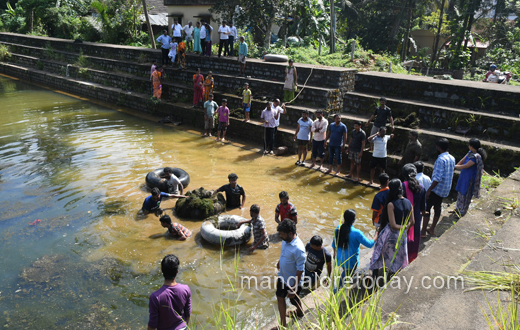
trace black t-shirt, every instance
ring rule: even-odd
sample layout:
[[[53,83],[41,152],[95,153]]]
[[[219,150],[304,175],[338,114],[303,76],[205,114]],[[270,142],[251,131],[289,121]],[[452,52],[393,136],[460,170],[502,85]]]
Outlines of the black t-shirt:
[[[375,114],[374,126],[379,127],[385,127],[387,122],[390,117],[392,117],[391,109],[387,106],[386,107],[386,104],[384,108],[378,107],[375,109],[374,116]]]
[[[352,132],[352,139],[350,147],[350,151],[353,152],[360,152],[362,147],[362,143],[366,138],[366,134],[361,128],[358,133],[355,129]]]
[[[322,250],[318,251],[312,248],[310,243],[307,243],[306,247],[307,257],[305,265],[305,272],[308,274],[316,273],[319,277],[321,275],[325,262],[330,263],[332,258],[330,252],[326,248],[322,248]]]
[[[225,192],[226,198],[226,206],[228,209],[232,208],[236,208],[240,206],[241,206],[241,201],[240,196],[245,196],[245,194],[244,190],[240,185],[236,184],[235,188],[232,188],[230,184],[226,184],[218,189],[217,191],[220,192]]]

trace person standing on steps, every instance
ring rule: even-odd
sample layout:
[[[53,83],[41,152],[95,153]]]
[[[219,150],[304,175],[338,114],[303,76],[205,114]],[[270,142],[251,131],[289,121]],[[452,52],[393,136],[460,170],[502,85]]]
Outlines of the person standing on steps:
[[[210,57],[212,52],[212,32],[213,28],[208,23],[205,24],[206,36],[206,41],[205,45],[206,49],[206,56]]]
[[[380,106],[375,109],[374,113],[368,120],[365,126],[368,127],[371,121],[375,118],[373,126],[370,135],[378,134],[380,127],[386,127],[387,122],[389,119],[392,126],[392,133],[394,130],[394,121],[392,116],[391,109],[386,105],[387,101],[385,97],[380,97]]]
[[[213,94],[214,83],[214,79],[212,75],[212,71],[208,71],[208,73],[206,78],[204,81],[204,101],[206,101],[209,99],[209,95],[212,94]]]
[[[264,154],[274,154],[273,149],[274,149],[274,145],[275,129],[276,121],[279,117],[279,113],[275,110],[270,101],[266,108],[262,111],[261,116],[262,121],[263,119],[264,129],[264,136],[265,134],[264,143]]]
[[[245,72],[247,55],[248,55],[248,46],[243,36],[240,37],[240,42],[238,56],[238,61],[240,65],[240,72],[239,76],[241,75],[245,77],[246,76]]]
[[[161,43],[162,61],[161,65],[167,65],[169,60],[168,61],[168,56],[170,48],[170,44],[172,41],[171,37],[168,35],[168,31],[167,30],[163,30],[163,35],[159,36],[156,40],[156,42]]]
[[[154,97],[158,99],[161,99],[162,95],[162,76],[164,72],[162,65],[158,65],[155,70],[152,74],[153,94],[153,98]]]
[[[452,183],[455,166],[455,160],[453,156],[449,154],[448,150],[449,146],[449,141],[445,138],[441,138],[436,142],[437,151],[439,155],[434,165],[434,168],[432,176],[432,183],[426,192],[427,205],[425,213],[423,217],[423,223],[421,233],[421,238],[426,238],[427,231],[431,236],[435,236],[435,228],[439,220],[442,210],[442,204],[443,198],[447,197],[451,190]],[[432,206],[435,213],[431,227],[428,230],[428,225]]]
[[[312,134],[311,130],[313,122],[309,117],[309,113],[308,110],[304,110],[302,114],[302,118],[298,119],[298,124],[293,140],[298,142],[298,161],[294,164],[298,166],[300,165],[304,166],[306,158],[308,146],[312,138]]]
[[[172,68],[177,62],[177,50],[178,44],[176,40],[178,39],[174,38],[170,44],[170,51],[168,55],[171,60],[172,63],[171,64]]]
[[[402,157],[398,164],[400,169],[405,165],[410,163],[414,163],[419,160],[422,153],[422,145],[418,139],[419,133],[414,130],[409,132],[409,142],[408,142]]]
[[[150,73],[150,79],[152,91],[152,96],[153,94],[153,73],[155,72],[157,65],[157,60],[153,60]]]
[[[205,20],[201,20],[200,22],[201,26],[199,36],[200,37],[201,51],[200,56],[205,56],[206,52],[206,41],[207,33],[208,33],[206,29],[206,22]]]
[[[325,153],[325,142],[328,125],[328,120],[323,117],[323,110],[317,110],[316,115],[317,119],[312,124],[311,132],[314,133],[314,137],[312,140],[312,160],[311,169],[316,165],[316,159],[320,159],[320,165],[319,170],[321,170],[324,161]]]
[[[187,47],[187,50],[191,52],[193,49],[193,35],[194,27],[191,21],[188,21],[188,24],[182,28],[182,32],[183,31],[185,35],[185,39]]]
[[[161,263],[161,270],[165,279],[162,287],[158,290],[152,293],[149,299],[149,315],[148,330],[163,329],[188,329],[191,313],[191,292],[189,286],[181,284],[176,282],[180,261],[173,253],[165,256]]]
[[[297,87],[297,71],[295,67],[294,66],[294,62],[291,58],[289,61],[289,65],[286,69],[285,72],[284,95],[284,102],[290,102],[294,101],[295,91]]]
[[[486,151],[482,148],[479,140],[473,137],[469,142],[469,150],[466,156],[460,160],[458,164],[455,166],[455,170],[462,170],[457,183],[456,190],[458,193],[456,208],[454,212],[457,216],[462,217],[468,212],[472,197],[479,198],[480,194],[481,178],[482,178],[484,165],[483,162],[487,157]]]
[[[286,114],[286,110],[285,103],[283,103],[280,107],[280,101],[279,99],[275,99],[272,104],[272,108],[278,115],[275,120],[275,124],[274,137],[273,143],[275,141],[279,125],[280,125],[280,119],[282,114]]]
[[[205,113],[205,132],[203,136],[205,137],[207,136],[212,137],[211,131],[213,130],[214,126],[214,117],[216,112],[218,108],[218,104],[217,103],[213,101],[213,94],[209,94],[209,100],[204,103]]]
[[[195,75],[193,77],[194,90],[194,94],[193,107],[196,107],[203,103],[204,87],[204,83],[203,85],[204,78],[201,72],[200,68],[198,68]]]
[[[216,195],[219,192],[225,192],[226,200],[226,209],[229,210],[237,208],[241,209],[245,206],[246,197],[245,190],[241,186],[237,184],[238,177],[234,172],[228,175],[229,184],[224,185],[219,188],[212,193],[212,196]],[[240,200],[242,196],[242,202]]]
[[[299,297],[303,282],[303,274],[305,267],[306,255],[305,246],[297,234],[296,229],[296,224],[289,219],[285,219],[278,225],[277,230],[282,240],[282,245],[280,254],[280,258],[277,264],[278,276],[276,291],[281,326],[285,329],[287,326],[286,317],[303,317],[302,305]],[[288,297],[292,305],[296,306],[296,310],[294,314],[287,314],[287,307],[285,298]]]
[[[296,224],[298,223],[298,219],[296,207],[289,201],[289,194],[285,191],[281,191],[279,194],[279,198],[280,202],[277,206],[275,210],[275,223],[279,223],[285,219],[289,219]]]
[[[424,164],[420,161],[417,161],[413,164],[416,168],[417,172],[416,179],[421,183],[425,190],[426,191],[428,190],[431,184],[431,180],[429,176],[425,175],[423,172],[424,168]]]
[[[337,163],[337,170],[334,175],[339,175],[342,162],[342,155],[345,150],[347,139],[347,128],[341,121],[341,115],[337,113],[334,117],[334,123],[330,124],[325,141],[330,140],[328,144],[329,158],[329,168],[325,173],[331,173],[333,168],[334,158],[336,155]]]
[[[252,96],[252,92],[249,88],[249,83],[245,82],[247,83],[244,83],[244,87],[242,95],[242,103],[243,109],[245,116],[245,122],[249,122],[250,120],[250,115]]]
[[[219,121],[216,141],[219,141],[221,132],[222,132],[222,138],[221,142],[226,142],[225,137],[228,126],[229,128],[230,121],[229,117],[230,113],[230,111],[228,107],[227,106],[227,99],[222,99],[222,104],[218,109]]]
[[[238,32],[232,21],[230,21],[229,24],[230,33],[229,38],[229,56],[234,56],[234,44],[237,39],[238,35]]]
[[[355,121],[354,125],[354,129],[352,132],[352,136],[347,151],[348,157],[351,161],[350,172],[346,177],[351,178],[356,182],[360,180],[361,165],[362,155],[365,148],[366,133],[361,128],[361,121]],[[354,178],[354,169],[357,168],[357,174]]]
[[[193,51],[196,53],[202,53],[201,43],[201,39],[200,35],[201,29],[200,22],[196,22],[196,26],[193,31]]]
[[[226,24],[226,21],[223,21],[221,26],[219,27],[218,31],[220,39],[219,43],[219,47],[218,56],[220,59],[221,55],[223,46],[224,48],[224,56],[228,56],[229,54],[229,47],[228,49],[229,43],[229,36],[231,33],[229,28]]]
[[[369,137],[368,140],[373,143],[374,147],[372,158],[369,165],[370,167],[370,180],[369,184],[372,185],[376,167],[379,167],[381,173],[385,173],[387,165],[387,141],[394,137],[394,134],[386,135],[386,127],[379,128],[379,132]]]
[[[173,39],[175,40],[182,39],[182,28],[181,24],[178,23],[178,18],[177,20],[175,17],[174,22],[171,27],[173,35]]]

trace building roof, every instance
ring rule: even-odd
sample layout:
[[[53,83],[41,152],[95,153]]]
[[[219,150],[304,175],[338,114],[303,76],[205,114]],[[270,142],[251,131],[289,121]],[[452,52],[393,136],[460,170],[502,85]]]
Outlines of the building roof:
[[[160,13],[156,14],[149,14],[148,16],[150,21],[150,25],[155,26],[163,26],[167,27],[169,25],[168,22],[168,18],[167,13]],[[144,16],[145,15],[140,15],[139,19],[144,23],[146,20]]]
[[[168,9],[166,5],[164,4],[165,0],[146,0],[147,6],[148,8],[152,8],[153,6],[153,9],[150,9],[148,12],[149,16],[151,14],[168,13]]]

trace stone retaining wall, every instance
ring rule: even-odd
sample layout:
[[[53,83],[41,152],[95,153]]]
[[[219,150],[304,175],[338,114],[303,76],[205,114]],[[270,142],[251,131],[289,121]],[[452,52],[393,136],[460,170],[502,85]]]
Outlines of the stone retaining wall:
[[[490,84],[479,82],[456,80],[436,80],[430,77],[423,77],[393,74],[378,72],[363,72],[356,75],[355,91],[376,94],[389,97],[396,97],[411,100],[416,100],[459,107],[480,109],[484,109],[488,111],[495,111],[516,116],[520,114],[520,90],[517,86]]]
[[[410,113],[415,113],[420,121],[420,127],[425,128],[434,128],[454,132],[458,126],[470,128],[470,130],[467,134],[477,135],[481,139],[485,138],[489,140],[496,139],[515,143],[519,140],[517,135],[520,130],[520,120],[517,118],[509,118],[506,116],[498,116],[480,111],[459,110],[454,108],[425,104],[419,104],[411,102],[402,102],[389,100],[389,106],[391,107],[394,120],[398,118],[405,119]],[[344,112],[358,114],[368,118],[373,114],[377,97],[370,97],[360,96],[353,94],[345,94],[344,101]]]

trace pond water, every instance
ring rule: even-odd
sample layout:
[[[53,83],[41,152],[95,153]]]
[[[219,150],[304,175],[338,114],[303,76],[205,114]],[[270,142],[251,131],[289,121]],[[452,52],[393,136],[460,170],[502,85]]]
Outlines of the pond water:
[[[287,190],[299,213],[298,233],[305,244],[315,234],[321,235],[329,249],[334,228],[338,225],[343,210],[354,207],[358,213],[357,227],[372,236],[370,207],[375,190],[353,185],[321,173],[294,166],[295,158],[263,156],[246,144],[244,148],[215,142],[180,127],[169,126],[123,111],[118,111],[0,76],[0,266],[0,327],[12,329],[143,329],[148,321],[148,296],[163,284],[158,264],[165,254],[174,253],[181,259],[178,281],[191,286],[193,301],[192,327],[199,328],[210,324],[218,301],[235,302],[240,316],[250,329],[266,324],[276,313],[274,290],[245,290],[238,298],[225,293],[229,287],[228,276],[233,277],[235,250],[231,248],[222,251],[203,242],[199,234],[201,222],[172,218],[195,232],[186,243],[154,235],[165,232],[154,214],[141,219],[136,215],[149,191],[144,184],[145,175],[155,168],[170,166],[183,168],[191,174],[190,190],[201,187],[215,189],[226,183],[229,172],[236,172],[247,194],[246,209],[229,212],[247,217],[251,203],[259,203],[269,234],[277,232],[274,214],[280,190]],[[275,243],[267,250],[260,250],[250,255],[241,251],[237,263],[237,276],[274,276],[281,243]],[[166,200],[162,205],[170,216],[176,200]],[[37,218],[42,221],[32,225]]]

